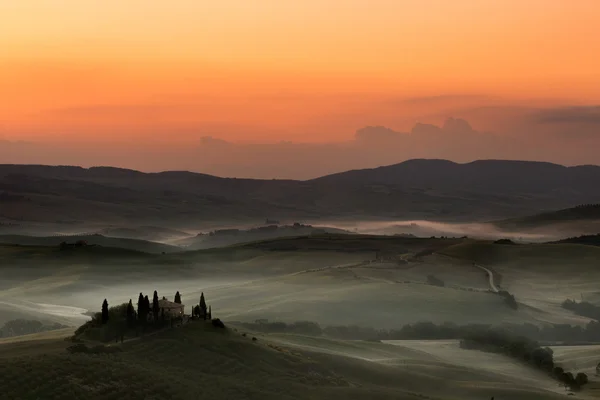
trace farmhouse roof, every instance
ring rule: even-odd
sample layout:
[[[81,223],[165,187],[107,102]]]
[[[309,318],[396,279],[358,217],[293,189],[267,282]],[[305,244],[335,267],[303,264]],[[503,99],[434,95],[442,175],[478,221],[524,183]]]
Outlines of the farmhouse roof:
[[[162,299],[161,299],[158,302],[160,308],[169,309],[183,308],[183,304],[181,304],[177,303]]]

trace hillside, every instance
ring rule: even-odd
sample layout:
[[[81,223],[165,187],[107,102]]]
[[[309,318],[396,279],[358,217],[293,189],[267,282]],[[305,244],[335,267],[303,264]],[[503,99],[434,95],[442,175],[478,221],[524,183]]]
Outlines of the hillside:
[[[548,384],[547,380],[525,371],[530,379],[459,365],[399,346],[374,343],[334,342],[323,339],[291,337],[283,343],[278,337],[258,336],[258,341],[229,329],[224,331],[201,322],[193,322],[177,329],[170,329],[155,335],[109,347],[111,354],[71,353],[65,349],[71,343],[58,339],[0,344],[0,373],[4,378],[3,395],[8,398],[85,399],[113,398],[126,399],[168,398],[173,399],[220,398],[233,399],[329,399],[337,397],[347,399],[479,399],[488,397],[519,399],[556,399],[564,397],[564,393]],[[360,347],[360,355],[354,350]]]
[[[564,243],[589,245],[596,246],[600,246],[600,233],[595,235],[584,235],[576,237],[573,237],[554,242],[551,243],[558,243],[556,244]]]
[[[563,209],[556,211],[546,212],[524,217],[506,219],[492,222],[494,225],[502,229],[509,230],[541,230],[545,228],[552,228],[564,230],[568,232],[574,230],[580,233],[596,233],[600,232],[600,204],[586,204],[575,207]]]
[[[356,219],[364,218],[435,219],[454,220],[495,218],[531,214],[547,209],[600,201],[600,188],[588,183],[600,180],[600,166],[565,167],[547,163],[485,160],[462,164],[438,160],[411,160],[399,164],[367,170],[351,171],[307,181],[238,179],[224,178],[189,172],[144,173],[137,171],[103,167],[92,168],[21,165],[0,165],[0,223],[26,224],[31,223],[61,224],[75,228],[92,222],[110,225],[141,225],[164,226],[193,229],[262,221],[267,217],[285,221],[294,220],[312,221],[321,218]]]
[[[310,225],[296,223],[293,225],[271,225],[248,229],[222,229],[179,240],[174,243],[184,247],[188,250],[208,249],[210,248],[223,247],[235,244],[288,237],[294,237],[310,235],[337,234],[351,233],[341,229],[326,227],[314,227]]]
[[[149,253],[177,252],[183,250],[179,247],[137,239],[115,238],[96,234],[94,235],[65,235],[48,237],[44,237],[17,235],[0,235],[0,244],[34,246],[54,246],[58,247],[62,242],[70,243],[74,243],[78,241],[84,241],[91,245],[124,249]]]

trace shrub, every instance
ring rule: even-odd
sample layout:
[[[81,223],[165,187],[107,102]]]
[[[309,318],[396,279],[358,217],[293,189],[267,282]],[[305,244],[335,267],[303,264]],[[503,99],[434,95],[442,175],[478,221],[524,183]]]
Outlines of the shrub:
[[[580,386],[582,386],[588,383],[589,382],[587,374],[581,372],[577,374],[575,378],[576,383]]]
[[[213,326],[219,328],[225,328],[225,326],[223,322],[218,318],[211,320]]]
[[[509,239],[503,238],[505,239],[500,239],[495,241],[494,244],[511,245],[515,245],[516,243]]]
[[[428,275],[427,278],[427,283],[434,286],[444,287],[445,285],[444,281],[435,277],[434,275]]]
[[[497,293],[504,298],[504,302],[511,308],[515,310],[518,309],[518,304],[515,298],[515,296],[504,290],[502,290]]]

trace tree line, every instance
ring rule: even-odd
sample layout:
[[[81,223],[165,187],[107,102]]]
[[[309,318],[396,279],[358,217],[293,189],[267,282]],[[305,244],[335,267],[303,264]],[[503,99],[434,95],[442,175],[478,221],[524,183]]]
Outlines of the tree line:
[[[553,358],[553,350],[548,347],[541,347],[538,342],[521,336],[516,336],[501,330],[492,329],[472,331],[464,336],[460,342],[460,347],[464,349],[475,349],[490,352],[503,354],[541,370],[560,382],[567,388],[574,390],[578,390],[584,385],[588,383],[588,378],[586,374],[581,372],[576,375],[570,372],[567,372],[561,367],[556,364]]]
[[[292,333],[319,336],[325,336],[337,339],[354,340],[427,340],[462,339],[478,332],[488,332],[492,330],[503,332],[507,335],[518,336],[541,342],[559,342],[570,344],[600,342],[600,322],[592,321],[585,326],[575,326],[567,324],[549,324],[542,327],[532,324],[504,324],[500,326],[494,326],[487,324],[474,324],[460,325],[450,322],[435,324],[431,322],[421,322],[405,325],[399,329],[376,329],[371,327],[357,326],[322,326],[315,322],[307,321],[301,321],[292,323],[278,322],[270,322],[266,320],[258,320],[254,322],[234,322],[238,325],[254,331],[269,333]]]

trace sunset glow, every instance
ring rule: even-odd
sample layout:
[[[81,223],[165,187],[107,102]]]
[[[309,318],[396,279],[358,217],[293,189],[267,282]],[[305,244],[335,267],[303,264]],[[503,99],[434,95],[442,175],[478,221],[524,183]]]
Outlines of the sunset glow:
[[[3,134],[11,139],[42,138],[88,132],[108,138],[121,137],[127,131],[143,136],[145,129],[158,123],[191,130],[222,124],[268,128],[272,134],[255,135],[257,139],[285,139],[292,130],[301,135],[303,125],[348,108],[346,102],[325,97],[329,96],[409,97],[459,93],[497,95],[510,98],[547,97],[589,102],[600,101],[600,3],[592,0],[569,2],[558,0],[504,1],[407,1],[365,0],[288,2],[231,0],[218,2],[106,1],[33,0],[0,2],[0,89],[4,100],[0,112]],[[331,140],[341,138],[346,127],[326,125]],[[225,133],[226,137],[239,140],[253,140],[253,133]],[[377,110],[366,110],[367,116],[377,123]],[[309,134],[315,129],[303,136],[305,141],[323,140]],[[398,109],[398,118],[407,117]]]

